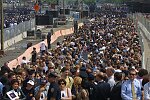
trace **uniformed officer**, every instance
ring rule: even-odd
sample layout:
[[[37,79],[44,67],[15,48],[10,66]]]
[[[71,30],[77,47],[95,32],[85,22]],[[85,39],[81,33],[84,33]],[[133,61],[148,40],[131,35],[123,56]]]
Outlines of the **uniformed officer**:
[[[76,21],[74,21],[74,33],[77,33],[78,29],[78,22]]]
[[[48,49],[52,48],[51,47],[51,37],[52,33],[50,32],[49,31],[47,35],[47,39]]]
[[[55,72],[51,72],[48,76],[48,80],[50,83],[49,90],[48,91],[47,100],[60,100],[61,96],[59,95],[61,95],[60,91],[59,86],[56,81],[57,74]]]

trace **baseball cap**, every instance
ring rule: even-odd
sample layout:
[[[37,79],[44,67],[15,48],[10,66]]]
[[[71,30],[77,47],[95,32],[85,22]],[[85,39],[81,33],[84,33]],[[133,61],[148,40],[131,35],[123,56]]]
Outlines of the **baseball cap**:
[[[94,80],[95,77],[94,76],[91,72],[89,75],[88,73],[88,79],[90,80]]]
[[[47,80],[43,78],[40,80],[40,84],[46,84],[47,82]]]
[[[29,80],[27,83],[33,86],[34,85],[34,81],[33,80]]]
[[[88,78],[88,73],[87,75],[86,71],[80,71],[80,77],[83,78]]]

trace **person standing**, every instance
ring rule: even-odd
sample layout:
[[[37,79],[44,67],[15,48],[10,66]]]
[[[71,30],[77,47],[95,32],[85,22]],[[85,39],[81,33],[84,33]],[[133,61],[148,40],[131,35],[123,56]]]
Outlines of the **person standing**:
[[[34,85],[35,85],[33,80],[29,80],[27,83],[27,86],[26,87],[22,87],[22,90],[26,97],[26,99],[24,100],[35,100],[34,93]]]
[[[114,68],[110,67],[109,66],[106,70],[106,73],[108,77],[108,82],[106,83],[109,83],[111,88],[113,87],[115,83],[114,76],[114,72],[115,72]]]
[[[47,80],[43,78],[44,79],[41,79],[40,85],[35,88],[35,99],[38,100],[47,100],[47,96],[49,85],[47,85]]]
[[[61,98],[60,93],[61,95],[60,91],[59,86],[56,81],[56,79],[57,75],[53,72],[51,72],[48,76],[48,80],[50,83],[49,90],[48,88],[47,100],[60,100]]]
[[[129,80],[125,81],[122,85],[121,90],[121,96],[123,100],[141,100],[141,87],[140,83],[136,78],[136,70],[134,69],[130,69],[129,72]]]
[[[95,93],[94,100],[108,100],[110,96],[110,91],[111,89],[110,84],[104,81],[104,73],[103,72],[99,72],[96,76],[96,79],[97,83]]]
[[[43,39],[40,45],[40,47],[41,57],[46,51],[46,45],[44,40]]]
[[[0,100],[12,100],[13,99],[14,100],[14,98],[15,97],[17,98],[15,100],[22,100],[26,100],[26,97],[22,90],[22,89],[19,88],[19,81],[17,79],[13,79],[12,81],[11,79],[10,89],[6,91],[6,93],[2,95],[4,95],[3,99]],[[11,98],[11,93],[13,96]],[[13,95],[13,94],[14,94],[15,95]]]
[[[59,79],[58,82],[60,88],[61,94],[61,100],[72,100],[72,96],[71,89],[66,87],[66,83],[65,79]]]
[[[48,32],[47,37],[47,41],[48,49],[51,49],[51,37],[52,33],[50,32]]]
[[[144,100],[150,100],[150,74],[148,75],[149,77],[149,82],[144,85]]]
[[[110,100],[122,100],[121,95],[121,90],[122,82],[122,78],[123,76],[121,72],[115,72],[114,76],[115,82],[115,84],[111,90],[110,95]]]
[[[37,48],[33,47],[33,51],[31,52],[32,56],[32,63],[35,63],[36,61],[37,54],[36,49]]]
[[[77,33],[78,29],[78,22],[76,21],[74,21],[74,33]]]
[[[3,93],[3,89],[4,85],[0,82],[0,99],[2,99]]]

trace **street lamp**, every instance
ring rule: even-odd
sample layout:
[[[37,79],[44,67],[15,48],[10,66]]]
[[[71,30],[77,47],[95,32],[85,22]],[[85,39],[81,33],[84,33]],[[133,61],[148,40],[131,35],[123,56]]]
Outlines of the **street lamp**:
[[[3,9],[3,0],[0,0],[0,13],[1,17],[0,15],[1,19],[1,51],[5,50],[4,49],[4,37],[3,39],[4,35],[4,22]]]
[[[80,0],[80,8],[79,6],[80,10],[80,19],[84,18],[83,17],[83,0]]]
[[[65,9],[64,0],[63,1],[63,17],[65,14]]]

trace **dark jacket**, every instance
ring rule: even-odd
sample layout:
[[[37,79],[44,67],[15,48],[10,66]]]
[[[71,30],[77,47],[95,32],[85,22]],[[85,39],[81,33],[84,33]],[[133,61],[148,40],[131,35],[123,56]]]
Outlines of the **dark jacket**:
[[[54,83],[50,83],[49,90],[48,91],[47,100],[50,100],[52,98],[56,98],[56,100],[62,100],[60,99],[61,97],[61,93],[59,87],[59,85],[57,83],[53,82]]]
[[[119,82],[115,85],[114,86],[111,91],[110,100],[122,100],[121,95],[121,90],[122,82]]]
[[[110,97],[110,88],[111,90],[109,83],[107,83],[103,81],[104,82],[98,82],[97,87],[96,85],[95,96],[94,95],[95,99],[93,100],[108,100],[106,99]]]

